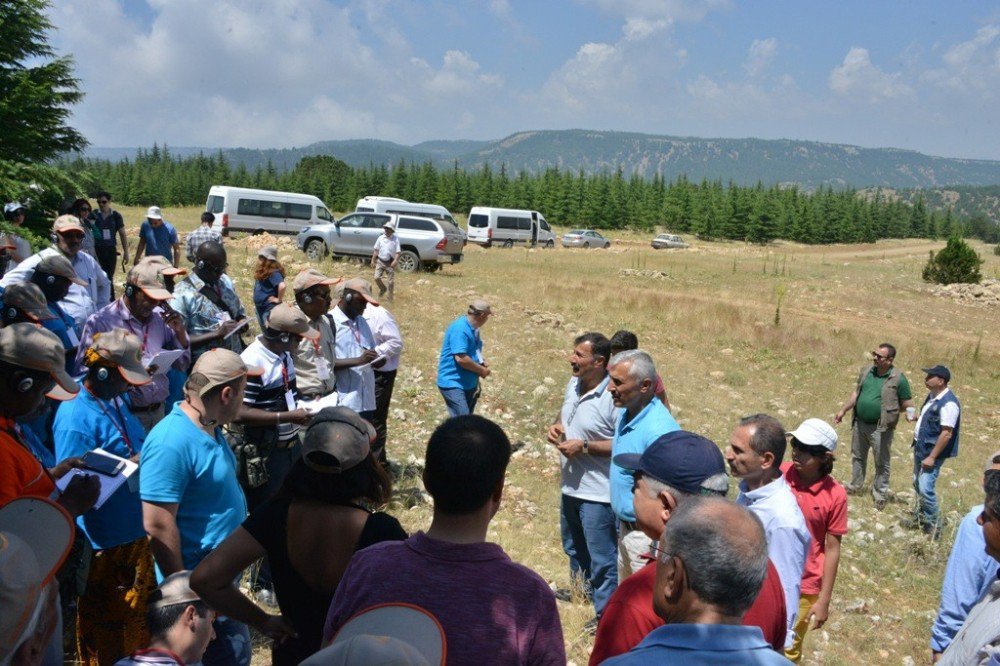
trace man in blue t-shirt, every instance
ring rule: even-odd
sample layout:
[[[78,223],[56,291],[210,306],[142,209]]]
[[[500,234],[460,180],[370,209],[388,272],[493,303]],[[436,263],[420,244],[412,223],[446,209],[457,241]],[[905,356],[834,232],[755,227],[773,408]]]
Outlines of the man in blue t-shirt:
[[[178,234],[172,225],[163,219],[160,206],[150,206],[147,212],[146,219],[140,227],[138,244],[134,258],[133,265],[137,264],[143,256],[163,256],[175,267],[179,266],[180,252],[180,244]]]
[[[479,380],[490,375],[491,371],[482,354],[482,340],[478,331],[488,320],[492,313],[490,305],[482,298],[471,301],[466,315],[458,318],[449,326],[445,333],[439,360],[437,385],[444,399],[451,417],[473,413],[480,393]]]
[[[248,375],[260,376],[262,368],[247,368],[240,356],[229,350],[215,348],[202,354],[194,366],[185,388],[186,396],[147,436],[141,455],[140,493],[143,503],[143,519],[156,565],[158,580],[175,572],[192,569],[246,519],[246,501],[237,479],[236,460],[220,430],[240,413]],[[251,650],[247,626],[226,618],[221,618],[214,623],[217,637],[210,645],[203,661],[206,666],[217,664],[249,664]]]

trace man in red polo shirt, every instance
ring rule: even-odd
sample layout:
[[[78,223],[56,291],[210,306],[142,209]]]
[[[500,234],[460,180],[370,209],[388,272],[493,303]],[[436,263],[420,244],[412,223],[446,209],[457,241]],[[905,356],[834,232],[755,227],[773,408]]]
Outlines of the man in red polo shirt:
[[[658,541],[673,510],[687,497],[694,495],[725,495],[728,490],[728,480],[724,459],[717,445],[704,437],[685,431],[675,431],[662,436],[651,444],[643,454],[622,454],[614,458],[615,464],[636,473],[633,500],[637,524],[647,536]],[[593,666],[611,657],[627,652],[643,640],[650,631],[665,624],[653,610],[653,590],[655,578],[655,560],[651,559],[647,565],[620,583],[607,605],[599,623],[594,647],[589,663]],[[758,597],[743,619],[743,625],[760,627],[767,642],[779,653],[783,652],[786,633],[786,612],[783,589],[774,565],[769,560],[767,575]]]

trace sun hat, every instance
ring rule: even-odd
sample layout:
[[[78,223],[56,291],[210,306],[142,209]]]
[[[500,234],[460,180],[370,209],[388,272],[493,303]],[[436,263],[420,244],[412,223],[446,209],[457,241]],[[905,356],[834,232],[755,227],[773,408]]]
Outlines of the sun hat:
[[[23,313],[36,321],[54,320],[57,316],[49,309],[44,294],[36,284],[29,282],[11,284],[2,294],[2,301],[5,309],[12,308]],[[18,314],[14,312],[9,315],[12,320]]]
[[[485,299],[474,299],[469,304],[469,310],[477,313],[492,314],[491,306]]]
[[[152,380],[141,359],[142,343],[137,336],[122,329],[112,329],[111,331],[96,333],[90,348],[84,360],[84,364],[89,367],[100,360],[106,361],[116,367],[123,378],[131,385],[137,386],[149,384]]]
[[[160,206],[150,206],[147,211],[146,216],[147,219],[162,219],[162,212]]]
[[[155,590],[151,592],[147,602],[147,608],[151,610],[176,605],[200,601],[200,597],[191,589],[190,584],[191,571],[185,570],[176,572],[166,577]]]
[[[261,248],[258,253],[258,257],[267,259],[273,261],[278,261],[278,251],[276,246],[272,245],[268,245]]]
[[[358,465],[368,457],[376,435],[374,427],[353,410],[342,406],[324,408],[313,417],[303,439],[301,454],[304,463],[313,470],[323,473],[341,473]],[[326,424],[328,427],[317,427]]]
[[[831,452],[835,450],[838,442],[838,436],[833,427],[821,419],[817,418],[809,418],[804,421],[793,431],[785,433],[794,438],[799,442],[807,446],[811,446],[822,447]]]
[[[284,303],[279,303],[267,313],[266,328],[298,335],[310,340],[318,340],[321,332],[311,326],[307,315],[299,309]]]
[[[671,432],[661,436],[652,442],[642,454],[633,453],[614,455],[613,462],[624,469],[640,472],[679,490],[691,494],[699,494],[707,480],[718,475],[726,475],[725,462],[719,447],[709,439],[691,432],[681,430]]]
[[[162,269],[159,264],[149,262],[135,264],[126,276],[126,284],[139,289],[150,299],[161,301],[170,300],[174,296],[166,289],[162,274]]]
[[[56,385],[46,396],[59,401],[73,399],[79,391],[78,383],[65,371],[66,358],[64,345],[54,333],[35,324],[24,322],[10,325],[0,329],[0,360],[21,368],[46,372],[56,381]]]
[[[54,220],[51,231],[55,233],[64,233],[68,231],[78,231],[82,233],[87,233],[76,215],[66,214],[58,217]]]
[[[212,389],[230,382],[244,375],[255,376],[261,376],[265,370],[256,366],[248,366],[239,355],[229,349],[215,348],[201,354],[193,367],[188,381],[191,388],[198,397],[202,397]]]
[[[317,285],[323,285],[332,286],[342,281],[342,278],[331,278],[324,275],[319,271],[313,268],[308,268],[299,272],[292,281],[293,293],[299,293]]]
[[[84,286],[89,285],[86,281],[78,277],[71,263],[66,257],[61,254],[57,254],[44,257],[35,267],[34,272],[66,278],[77,285]]]

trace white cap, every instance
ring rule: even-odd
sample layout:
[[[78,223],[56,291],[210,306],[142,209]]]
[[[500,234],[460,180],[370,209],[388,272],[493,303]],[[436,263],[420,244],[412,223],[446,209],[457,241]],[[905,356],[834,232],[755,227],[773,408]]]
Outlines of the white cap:
[[[821,419],[817,418],[810,418],[801,423],[796,430],[786,433],[807,446],[821,446],[831,452],[835,450],[838,440],[838,436],[833,427]]]
[[[162,214],[160,206],[150,206],[147,211],[146,217],[150,219],[162,219]]]

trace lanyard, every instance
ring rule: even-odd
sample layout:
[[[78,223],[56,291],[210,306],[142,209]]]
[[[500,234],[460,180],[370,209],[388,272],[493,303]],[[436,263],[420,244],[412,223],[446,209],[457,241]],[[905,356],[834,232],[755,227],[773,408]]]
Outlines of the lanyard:
[[[174,660],[178,666],[186,666],[185,662],[175,653],[171,650],[158,648],[149,648],[147,649],[141,649],[136,651],[132,656],[140,657],[148,655],[160,654],[165,655]]]
[[[290,390],[289,381],[289,372],[287,366],[287,355],[283,355],[281,359],[282,369],[281,367],[282,375],[283,387],[286,394]]]
[[[351,331],[358,345],[363,347],[361,333],[359,324],[354,320],[348,319],[347,321],[349,330]]]
[[[103,413],[108,419],[120,434],[129,453],[130,458],[135,455],[135,452],[130,439],[126,431],[126,422],[118,403],[113,401],[121,426],[109,412],[105,406],[103,400],[99,398],[84,385],[83,387],[95,400]]]

